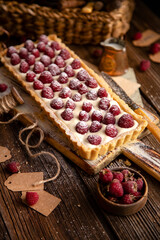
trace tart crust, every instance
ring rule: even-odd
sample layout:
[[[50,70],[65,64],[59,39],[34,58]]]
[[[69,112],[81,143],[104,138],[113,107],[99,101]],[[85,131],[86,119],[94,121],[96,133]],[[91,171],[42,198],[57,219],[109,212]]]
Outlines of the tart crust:
[[[97,74],[90,68],[71,50],[63,43],[61,41],[55,34],[47,36],[50,41],[55,41],[59,42],[62,48],[66,48],[70,53],[72,58],[78,58],[80,61],[82,66],[91,76],[95,78],[99,85],[107,90],[113,99],[120,105],[121,109],[127,113],[131,114],[134,119],[138,122],[138,126],[133,130],[131,130],[122,134],[105,144],[99,145],[94,148],[90,148],[81,143],[74,133],[74,132],[70,130],[68,126],[56,116],[52,110],[48,107],[43,99],[39,97],[31,86],[25,81],[23,79],[17,72],[12,65],[8,62],[6,57],[7,49],[0,53],[0,57],[2,62],[5,66],[14,76],[18,81],[24,88],[34,99],[40,106],[44,110],[47,115],[52,121],[61,131],[68,139],[72,149],[74,151],[80,156],[85,159],[89,160],[93,160],[97,159],[99,155],[105,155],[106,153],[111,151],[122,145],[126,144],[126,143],[136,139],[145,128],[147,126],[147,122],[139,115],[138,115],[118,96],[113,92],[109,86],[102,77]],[[23,47],[23,44],[16,46],[17,49]]]

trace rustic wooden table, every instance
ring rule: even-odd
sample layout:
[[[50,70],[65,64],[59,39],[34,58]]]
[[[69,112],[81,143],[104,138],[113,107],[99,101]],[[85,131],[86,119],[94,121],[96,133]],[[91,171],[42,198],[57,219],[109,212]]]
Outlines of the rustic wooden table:
[[[56,181],[45,184],[45,190],[58,197],[62,200],[58,207],[47,217],[44,216],[22,204],[20,197],[20,193],[10,191],[4,186],[4,182],[9,175],[5,170],[5,163],[0,164],[0,239],[24,239],[31,240],[44,239],[48,240],[55,239],[64,240],[73,239],[86,239],[90,240],[101,239],[110,239],[135,240],[139,239],[143,240],[160,239],[160,183],[137,166],[132,163],[131,167],[140,171],[145,176],[149,186],[149,191],[148,200],[144,208],[139,212],[133,215],[125,217],[114,216],[106,213],[97,205],[96,196],[96,186],[98,175],[94,176],[89,176],[78,167],[48,144],[44,141],[39,149],[46,149],[55,154],[59,161],[61,166],[61,171],[60,175]],[[159,31],[160,20],[141,2],[137,2],[136,8],[129,32],[127,34],[127,51],[130,65],[135,71],[138,82],[141,84],[141,95],[145,108],[151,111],[159,117],[160,107],[160,99],[159,95],[160,87],[160,65],[152,62],[149,70],[143,73],[139,71],[137,67],[142,59],[148,59],[148,48],[137,48],[132,45],[131,40],[133,33],[144,30],[148,28]],[[0,125],[0,146],[5,146],[11,151],[12,159],[21,163],[22,167],[22,172],[37,171],[43,171],[45,179],[50,177],[54,174],[55,165],[44,156],[38,158],[34,160],[29,157],[25,149],[18,140],[18,132],[24,126],[18,120],[9,125]],[[86,46],[71,46],[80,57],[95,64],[97,63],[92,57],[90,53],[92,47]],[[153,147],[160,152],[160,145],[151,134],[143,139],[143,142]],[[120,156],[113,162],[113,166],[120,166],[124,165],[120,159],[126,160],[124,156]]]

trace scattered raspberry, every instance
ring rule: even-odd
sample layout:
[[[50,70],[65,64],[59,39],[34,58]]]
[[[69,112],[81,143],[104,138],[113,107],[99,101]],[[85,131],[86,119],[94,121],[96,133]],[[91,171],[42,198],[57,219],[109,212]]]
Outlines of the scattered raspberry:
[[[105,88],[99,88],[98,93],[97,92],[98,97],[102,98],[103,97],[107,97],[108,95],[108,93],[107,93]]]
[[[33,41],[31,40],[26,40],[25,44],[24,45],[24,46],[29,52],[33,52],[32,51],[35,47]]]
[[[45,43],[46,45],[48,42],[48,37],[46,35],[42,34],[39,38],[40,43],[41,41]]]
[[[43,55],[40,59],[40,60],[44,65],[46,67],[50,65],[51,61],[50,57],[46,55]]]
[[[81,112],[80,110],[79,117],[80,122],[81,121],[85,121],[85,122],[89,120],[90,117],[88,113],[87,112],[82,110]]]
[[[0,91],[1,93],[6,91],[8,87],[5,83],[0,83]]]
[[[33,71],[38,74],[44,71],[44,66],[40,61],[36,61],[38,62],[35,62],[34,66]]]
[[[113,179],[117,179],[121,182],[122,182],[124,177],[122,173],[123,172],[113,172]]]
[[[70,66],[72,65],[67,65],[64,70],[65,73],[67,73],[68,77],[72,77],[76,74],[75,73],[72,67]]]
[[[98,110],[97,110],[93,111],[93,112],[91,116],[92,121],[95,121],[102,122],[103,117],[102,113]]]
[[[38,201],[39,200],[39,196],[37,192],[27,192],[26,195],[26,201],[27,205],[31,206],[35,205]]]
[[[61,47],[58,42],[54,41],[51,43],[51,48],[54,50],[61,50]]]
[[[91,125],[89,130],[91,131],[89,132],[98,132],[102,127],[102,126],[99,121],[93,121]]]
[[[134,196],[130,194],[124,194],[124,195],[121,200],[121,203],[124,204],[130,204],[134,202]]]
[[[101,57],[101,56],[103,52],[101,48],[97,48],[93,50],[92,55],[95,57]]]
[[[72,99],[68,99],[66,103],[65,108],[69,108],[73,110],[74,110],[76,106],[73,100]]]
[[[19,172],[20,168],[20,164],[17,162],[11,162],[6,165],[6,170],[11,173],[15,173]]]
[[[52,108],[57,110],[63,108],[64,104],[61,98],[57,98],[53,100],[52,100],[50,105],[51,105]]]
[[[20,72],[25,73],[29,70],[29,64],[24,60],[22,60],[20,64],[20,67],[19,68]]]
[[[140,70],[144,72],[145,71],[149,69],[151,64],[149,60],[142,60],[140,63]]]
[[[28,50],[26,48],[22,47],[19,52],[19,55],[21,59],[26,59],[26,58],[28,55]]]
[[[160,51],[160,43],[155,43],[151,45],[150,49],[150,53],[154,54]]]
[[[48,87],[44,87],[42,90],[41,95],[43,98],[52,99],[54,97],[54,93],[52,89],[53,88]]]
[[[70,58],[70,54],[68,50],[66,49],[62,49],[59,55],[65,60],[66,60]]]
[[[85,123],[87,122],[81,121],[77,123],[76,126],[76,131],[81,134],[84,134],[88,132],[88,125]]]
[[[77,74],[77,78],[81,81],[85,81],[89,78],[89,74],[88,73],[85,69],[81,69]]]
[[[14,46],[10,46],[7,51],[7,57],[12,57],[10,56],[14,53],[17,53],[17,51],[15,47]]]
[[[102,139],[99,135],[90,135],[87,137],[87,141],[88,140],[90,144],[95,145],[99,145],[101,143]]]
[[[46,48],[46,47],[45,43],[41,41],[41,43],[40,41],[37,45],[37,49],[41,52],[44,52]]]
[[[115,116],[119,115],[120,113],[120,108],[116,105],[112,105],[109,110],[109,112],[113,114]]]
[[[52,58],[56,55],[55,54],[52,48],[48,46],[45,47],[45,52],[44,53],[51,58]]]
[[[110,100],[105,97],[102,97],[100,101],[99,102],[99,108],[103,110],[107,110],[109,108],[110,104]]]
[[[34,58],[38,58],[40,55],[39,50],[35,48],[34,50],[33,48],[32,54],[36,57]]]
[[[114,180],[110,183],[109,188],[109,194],[110,194],[115,197],[122,197],[124,193],[122,185],[118,179],[112,179]]]
[[[106,184],[112,181],[113,179],[113,175],[111,171],[109,169],[105,168],[104,169],[100,171],[99,176],[100,181],[103,181],[101,182]]]
[[[53,78],[50,72],[48,71],[43,71],[40,75],[39,79],[42,83],[46,84],[47,83],[51,83],[53,80]]]
[[[54,63],[60,68],[66,67],[65,66],[66,64],[64,60],[61,56],[57,56]]]
[[[84,83],[80,83],[78,87],[78,92],[82,95],[88,92],[88,88],[87,87]]]
[[[137,40],[142,38],[142,33],[140,32],[138,32],[133,35],[133,40]]]
[[[35,77],[36,77],[36,74],[32,71],[28,71],[26,75],[26,81],[29,82],[33,82]]]
[[[26,61],[30,66],[34,64],[35,62],[35,56],[32,54],[31,54],[26,57]]]
[[[82,109],[87,112],[90,112],[92,108],[92,104],[89,102],[83,102]]]
[[[33,84],[33,88],[36,90],[40,90],[43,89],[44,85],[41,81],[37,80],[35,80]]]
[[[68,75],[64,72],[62,72],[59,77],[58,80],[61,84],[64,84],[68,82]]]
[[[81,63],[79,59],[74,59],[72,63],[71,64],[71,65],[73,69],[77,69],[81,68]]]
[[[115,124],[115,118],[113,114],[108,112],[108,113],[105,114],[103,121],[103,123],[107,125],[110,124]]]
[[[108,124],[106,127],[105,131],[106,135],[113,138],[117,136],[118,132],[117,127],[116,129],[115,125],[112,124]]]
[[[21,60],[18,54],[17,53],[13,53],[11,56],[11,63],[12,65],[16,65],[20,63]]]
[[[130,128],[134,126],[134,121],[133,117],[129,114],[125,114],[121,116],[118,121],[118,126],[122,128]]]
[[[70,89],[71,88],[66,87],[62,89],[59,95],[59,97],[64,98],[71,97],[72,93]]]
[[[61,72],[59,68],[56,64],[52,63],[53,64],[49,65],[48,70],[51,72],[52,76],[55,76],[60,74]]]
[[[77,90],[79,86],[80,83],[78,79],[76,78],[74,78],[70,80],[69,85],[70,89],[75,90]]]
[[[69,121],[74,117],[72,109],[68,108],[64,110],[61,114],[61,116],[64,120]]]
[[[142,190],[144,183],[142,178],[138,178],[136,181],[137,185],[137,190],[140,191]]]
[[[96,88],[98,85],[97,81],[92,77],[91,77],[89,78],[85,81],[85,83],[86,85],[91,88]]]
[[[73,95],[72,99],[73,101],[78,102],[82,100],[82,98],[81,94],[77,93]]]
[[[58,92],[61,91],[62,87],[62,86],[58,81],[54,80],[55,81],[52,81],[50,86],[54,92]]]
[[[134,181],[129,180],[125,182],[122,182],[123,188],[125,193],[132,194],[135,192],[137,192],[137,183]]]
[[[92,100],[96,100],[98,96],[97,95],[97,91],[95,90],[91,90],[87,92],[86,97],[87,99]]]

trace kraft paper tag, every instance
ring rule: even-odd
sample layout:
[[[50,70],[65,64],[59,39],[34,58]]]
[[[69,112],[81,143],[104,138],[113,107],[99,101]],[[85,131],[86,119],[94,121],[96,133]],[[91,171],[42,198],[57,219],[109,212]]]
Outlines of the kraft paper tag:
[[[160,63],[160,52],[159,52],[155,54],[149,54],[150,61],[151,59],[153,62]]]
[[[149,46],[153,43],[159,39],[160,39],[160,34],[157,33],[152,30],[149,29],[147,30],[142,33],[142,37],[141,38],[137,40],[133,40],[133,45],[136,46],[141,47],[145,47]]]
[[[0,162],[4,162],[10,159],[11,157],[10,150],[5,147],[1,146],[0,147]]]
[[[48,216],[57,206],[60,202],[62,200],[58,198],[47,192],[43,190],[44,191],[36,191],[39,195],[39,199],[37,203],[35,205],[31,206],[28,206],[35,210],[44,215],[44,216]],[[25,200],[26,196],[26,192],[22,192],[22,194],[21,198],[23,202],[27,205],[26,201]]]
[[[43,190],[44,188],[44,184],[41,184],[37,186],[33,186],[33,184],[36,182],[42,181],[43,179],[43,172],[31,172],[29,173],[17,173],[13,174],[10,176],[8,178],[4,183],[6,187],[10,190],[15,191],[26,191]]]

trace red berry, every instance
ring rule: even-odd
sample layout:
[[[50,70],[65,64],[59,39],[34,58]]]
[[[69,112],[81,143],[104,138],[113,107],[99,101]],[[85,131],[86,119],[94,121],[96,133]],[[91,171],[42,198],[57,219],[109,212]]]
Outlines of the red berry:
[[[72,63],[71,64],[71,65],[73,69],[77,69],[81,68],[81,63],[79,59],[74,59]]]
[[[88,132],[88,125],[85,123],[87,122],[81,121],[77,123],[76,126],[76,131],[81,134],[84,134]]]
[[[80,83],[78,79],[76,78],[74,78],[70,80],[69,85],[70,89],[75,90],[77,90],[79,86]]]
[[[59,77],[58,80],[61,84],[64,84],[68,82],[68,75],[64,72],[62,72]]]
[[[35,62],[35,56],[32,54],[31,54],[26,57],[26,61],[29,65],[33,65]]]
[[[78,87],[78,92],[82,95],[88,92],[88,88],[87,87],[84,83],[80,83]]]
[[[96,88],[98,85],[97,81],[92,77],[91,77],[89,78],[85,81],[85,83],[86,85],[91,88]]]
[[[138,191],[141,191],[143,187],[144,183],[142,178],[139,178],[136,180],[137,186]]]
[[[40,60],[44,65],[46,67],[50,65],[51,61],[50,57],[47,55],[43,55],[40,59]]]
[[[113,114],[108,112],[108,113],[105,114],[103,121],[103,123],[107,125],[110,124],[115,124],[115,120],[116,121],[114,116],[113,115]]]
[[[113,138],[117,136],[118,132],[117,127],[116,129],[115,125],[112,124],[108,124],[106,127],[105,131],[106,135]]]
[[[70,89],[71,88],[66,87],[62,89],[59,95],[59,97],[64,98],[71,97],[72,93]]]
[[[124,192],[130,194],[128,193],[133,194],[135,192],[137,192],[137,183],[135,181],[129,180],[125,182],[122,182],[123,187],[124,191]]]
[[[20,72],[25,73],[29,70],[29,64],[24,60],[22,60],[20,64],[20,69],[19,67]]]
[[[76,106],[73,100],[72,99],[68,99],[66,103],[65,108],[69,108],[73,110],[74,110]]]
[[[124,195],[121,200],[121,203],[124,204],[130,204],[134,202],[134,196],[130,194],[124,194]]]
[[[37,80],[35,80],[33,84],[33,88],[36,90],[40,90],[43,89],[44,85],[41,81]]]
[[[35,205],[38,201],[39,200],[39,196],[37,192],[27,192],[26,195],[26,201],[27,205],[31,206]]]
[[[40,55],[39,50],[35,48],[35,49],[32,50],[32,53],[37,59]]]
[[[155,43],[151,45],[150,50],[151,53],[154,54],[160,51],[160,43]]]
[[[26,48],[22,47],[19,52],[19,54],[20,58],[25,59],[26,59],[26,58],[28,55],[28,50]]]
[[[102,122],[103,117],[102,113],[98,110],[97,110],[93,111],[93,112],[91,116],[92,121],[95,121]]]
[[[92,104],[89,102],[83,102],[82,109],[87,112],[90,112],[92,108]]]
[[[108,95],[108,93],[107,93],[105,88],[99,88],[98,93],[97,92],[98,97],[102,98],[103,97],[107,97]]]
[[[111,171],[109,169],[105,168],[104,169],[100,171],[99,176],[100,181],[103,181],[101,182],[106,184],[112,181],[113,179],[113,175]]]
[[[43,98],[52,99],[54,97],[54,93],[52,89],[53,88],[48,87],[44,87],[42,90],[41,95]]]
[[[34,66],[33,71],[38,74],[44,71],[44,66],[40,61],[36,61],[38,62],[35,62]]]
[[[125,169],[122,171],[123,177],[124,175],[124,180],[127,181],[128,181],[133,174],[127,169]]]
[[[45,49],[45,54],[51,58],[52,58],[56,55],[55,54],[52,48],[48,46],[46,46]]]
[[[61,72],[59,68],[56,64],[52,63],[53,64],[49,65],[48,70],[51,72],[52,76],[55,76],[60,74]]]
[[[89,115],[86,111],[80,111],[79,116],[79,120],[81,121],[85,121],[85,122],[89,120],[90,116]]]
[[[54,80],[55,81],[52,81],[50,86],[54,92],[58,92],[61,91],[62,87],[62,86],[58,81]]]
[[[122,185],[118,179],[112,179],[114,180],[110,183],[109,188],[109,194],[115,197],[122,197],[124,193]]]
[[[60,68],[66,67],[65,66],[66,64],[64,60],[61,56],[57,56],[54,63]]]
[[[124,177],[122,173],[123,172],[113,172],[113,179],[117,179],[121,182],[122,182]]]
[[[57,98],[53,100],[52,100],[51,104],[50,104],[52,108],[57,110],[63,108],[64,104],[61,98]]]
[[[72,99],[73,101],[78,102],[82,100],[82,98],[81,94],[77,93],[73,95]]]
[[[17,53],[13,53],[11,56],[11,63],[12,65],[16,65],[20,63],[21,60],[18,54]]]
[[[149,60],[142,60],[140,63],[140,70],[144,72],[145,71],[149,69],[151,64]]]
[[[69,65],[65,67],[64,72],[69,76],[67,77],[72,77],[76,74],[75,73],[72,67],[70,66],[72,65]]]
[[[142,193],[137,191],[138,192],[136,192],[132,194],[134,197],[134,199],[135,201],[142,197]]]
[[[39,38],[40,43],[41,41],[45,43],[46,45],[48,42],[48,37],[44,34],[42,34]]]
[[[8,87],[5,83],[0,83],[0,91],[1,93],[6,91]]]
[[[118,121],[118,126],[122,128],[130,128],[134,126],[134,121],[133,117],[129,114],[125,114],[121,116]]]
[[[10,56],[14,53],[17,53],[17,51],[15,47],[14,46],[10,46],[7,51],[7,57],[12,57]]]
[[[54,41],[51,43],[51,48],[54,50],[61,50],[61,47],[58,42]]]
[[[119,115],[120,113],[120,108],[116,105],[112,105],[109,110],[109,112],[113,114],[115,116]]]
[[[99,145],[101,143],[102,139],[99,135],[89,135],[87,138],[88,142],[93,145]]]
[[[100,57],[101,56],[103,52],[101,48],[98,48],[94,49],[94,51],[92,53],[93,56],[96,57]]]
[[[11,162],[6,165],[6,170],[11,173],[15,173],[19,172],[20,168],[20,164],[17,162]]]
[[[68,50],[66,49],[62,49],[59,55],[65,60],[66,60],[70,58],[70,54]]]
[[[50,72],[48,71],[43,71],[40,75],[39,79],[42,83],[46,84],[47,83],[51,83],[53,80],[53,78]]]
[[[133,40],[137,40],[141,38],[142,38],[142,33],[140,32],[138,32],[133,35]]]
[[[33,41],[31,40],[26,40],[25,44],[24,45],[24,46],[29,52],[33,52],[32,51],[34,48],[35,47]]]
[[[28,71],[26,75],[26,81],[29,82],[33,82],[35,77],[36,77],[36,74],[32,71]]]
[[[72,109],[68,108],[64,110],[61,114],[61,116],[64,120],[69,121],[74,117]]]
[[[98,132],[102,127],[102,126],[99,121],[94,121],[91,123],[90,130],[89,128],[90,132]]]
[[[41,41],[41,43],[40,41],[37,45],[37,49],[41,52],[44,52],[46,47],[45,43]]]
[[[77,74],[77,78],[81,81],[85,81],[89,78],[89,74],[88,73],[85,69],[81,69]]]
[[[97,95],[97,91],[95,90],[91,90],[87,92],[86,97],[87,99],[92,100],[96,100],[98,96]]]
[[[100,101],[99,102],[99,108],[103,110],[107,110],[109,108],[110,104],[110,100],[105,97],[102,97]]]

